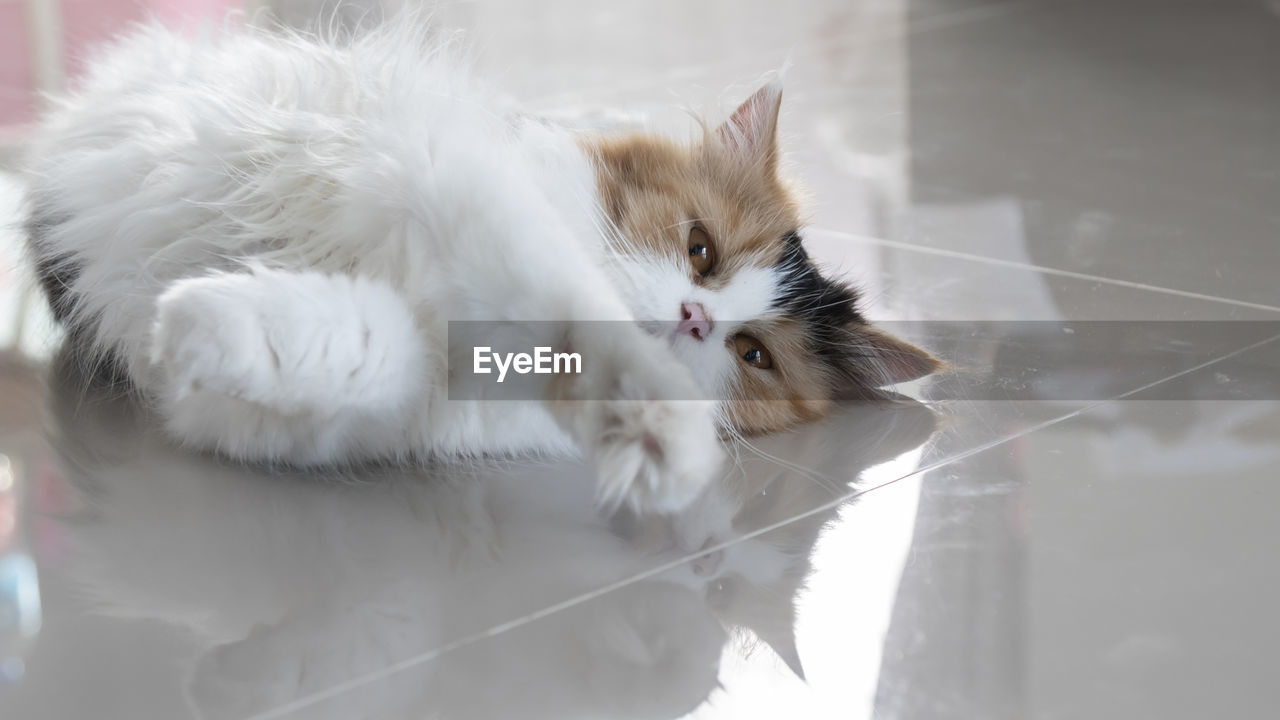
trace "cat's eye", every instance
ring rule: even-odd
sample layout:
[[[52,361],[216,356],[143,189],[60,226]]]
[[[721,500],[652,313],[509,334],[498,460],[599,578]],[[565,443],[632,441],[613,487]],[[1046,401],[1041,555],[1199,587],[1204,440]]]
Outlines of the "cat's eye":
[[[701,225],[695,224],[690,229],[688,239],[688,251],[693,269],[704,277],[710,273],[715,263],[715,249],[710,237],[706,231]]]
[[[736,335],[733,340],[734,350],[741,360],[749,365],[761,369],[769,369],[773,367],[772,357],[769,352],[760,341],[750,335]]]

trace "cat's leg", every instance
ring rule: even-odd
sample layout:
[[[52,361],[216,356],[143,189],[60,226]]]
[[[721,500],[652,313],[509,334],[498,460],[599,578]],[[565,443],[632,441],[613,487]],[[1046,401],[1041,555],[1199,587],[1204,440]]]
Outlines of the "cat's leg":
[[[627,322],[605,324],[585,323],[570,340],[572,347],[583,355],[583,375],[554,377],[549,389],[553,411],[560,423],[569,430],[592,459],[598,471],[597,497],[602,507],[612,509],[624,504],[636,510],[679,511],[700,495],[725,459],[711,413],[713,403],[705,398],[690,373],[660,340],[648,336]]]
[[[169,429],[181,440],[241,457],[299,462],[328,462],[382,449],[378,433],[392,432],[419,396],[426,372],[422,338],[407,304],[389,287],[366,278],[257,268],[243,273],[223,273],[177,281],[158,299],[150,358],[160,377],[158,398]]]

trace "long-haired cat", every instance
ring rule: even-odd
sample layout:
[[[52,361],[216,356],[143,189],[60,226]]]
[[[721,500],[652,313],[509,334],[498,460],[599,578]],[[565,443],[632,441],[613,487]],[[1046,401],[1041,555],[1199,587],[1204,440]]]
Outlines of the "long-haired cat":
[[[936,367],[927,353],[873,330],[858,311],[855,291],[822,275],[803,249],[797,205],[779,176],[776,128],[782,86],[770,82],[695,142],[681,143],[646,134],[578,133],[526,115],[490,96],[446,50],[422,39],[416,23],[403,20],[344,43],[229,28],[197,42],[155,26],[137,29],[93,62],[80,89],[62,100],[38,129],[30,151],[30,244],[55,314],[99,363],[123,374],[159,408],[174,439],[239,458],[305,465],[388,458],[584,451],[596,463],[600,501],[669,512],[694,498],[722,461],[718,433],[760,433],[819,418],[838,393],[916,378]],[[449,321],[568,322],[566,338],[530,337],[538,344],[564,343],[582,356],[582,373],[548,382],[544,402],[494,402],[501,385],[464,400],[449,399],[449,383],[459,372],[446,328]],[[587,332],[588,321],[618,321],[608,333]]]
[[[283,477],[176,448],[161,434],[157,418],[133,398],[79,382],[76,366],[62,362],[52,396],[55,445],[73,507],[58,518],[69,553],[44,569],[70,579],[87,611],[119,619],[158,623],[188,631],[181,655],[192,658],[185,693],[204,718],[244,718],[304,700],[344,683],[384,672],[384,676],[279,717],[316,718],[670,718],[684,715],[715,690],[723,645],[738,632],[765,642],[799,675],[803,674],[794,639],[794,603],[810,571],[810,555],[822,529],[833,520],[859,471],[925,442],[936,426],[932,412],[920,404],[860,405],[843,409],[794,433],[776,434],[745,448],[733,475],[714,483],[687,508],[669,517],[623,510],[609,520],[596,513],[583,462],[440,464],[411,471],[387,468],[356,472],[357,486],[307,471]],[[620,586],[527,623],[511,623],[616,584]],[[431,661],[398,665],[438,651]]]

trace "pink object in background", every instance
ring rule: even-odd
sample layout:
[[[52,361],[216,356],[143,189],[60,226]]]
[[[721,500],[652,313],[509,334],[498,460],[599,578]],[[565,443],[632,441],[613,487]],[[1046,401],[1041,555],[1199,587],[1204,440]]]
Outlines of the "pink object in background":
[[[31,47],[27,33],[26,8],[22,2],[0,2],[0,127],[27,121],[31,115],[34,84]]]
[[[243,7],[239,0],[10,0],[0,3],[0,135],[3,127],[23,124],[33,120],[37,108],[35,72],[33,52],[36,45],[30,36],[29,7],[37,3],[55,2],[60,13],[63,69],[69,79],[73,79],[82,68],[87,53],[134,21],[153,16],[171,24],[201,19],[221,20],[229,10]]]

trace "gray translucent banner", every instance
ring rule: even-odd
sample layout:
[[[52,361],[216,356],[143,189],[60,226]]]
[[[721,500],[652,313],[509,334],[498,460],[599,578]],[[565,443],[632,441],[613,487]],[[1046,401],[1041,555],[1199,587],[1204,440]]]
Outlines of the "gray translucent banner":
[[[930,401],[1092,401],[1110,399],[1173,400],[1280,400],[1280,321],[1035,321],[1019,322],[880,322],[876,328],[926,349],[946,365],[941,372],[897,389]],[[552,379],[572,382],[577,373],[588,373],[603,360],[586,348],[623,348],[635,339],[636,324],[599,322],[449,322],[449,396],[450,400],[533,401],[545,399]],[[802,363],[821,363],[824,359],[809,355],[763,370],[742,364],[742,373],[777,373],[773,380],[785,379]],[[646,323],[641,330],[669,342],[696,343],[695,339],[676,335],[676,323]],[[738,364],[735,346],[721,332],[707,339]],[[767,347],[771,338],[766,326],[749,330]],[[585,400],[604,399],[604,388],[580,396]],[[814,399],[795,389],[787,401]]]

